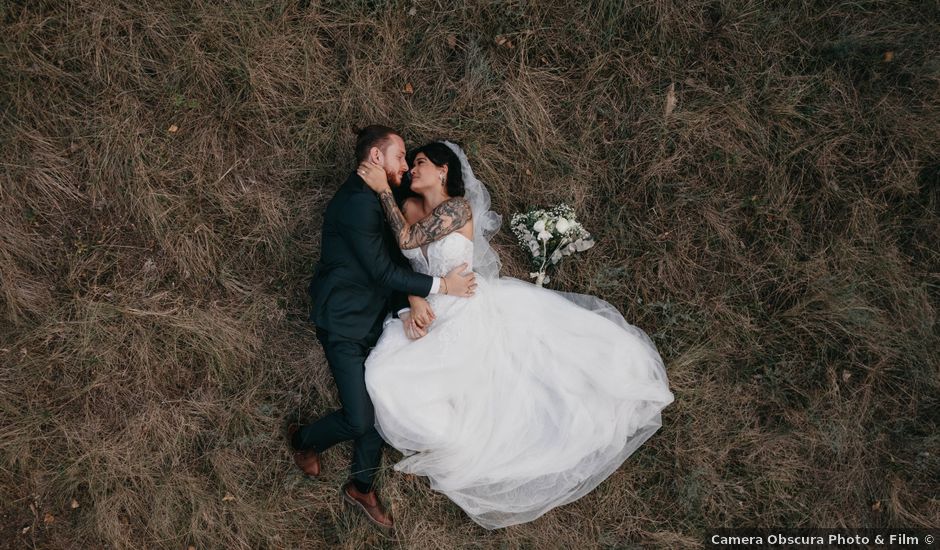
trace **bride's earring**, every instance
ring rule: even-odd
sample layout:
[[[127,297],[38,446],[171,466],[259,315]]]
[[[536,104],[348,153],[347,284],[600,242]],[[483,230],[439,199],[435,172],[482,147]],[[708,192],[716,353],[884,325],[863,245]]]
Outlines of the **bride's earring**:
[[[440,174],[440,176],[441,184],[444,185],[445,181],[445,175],[442,171]]]

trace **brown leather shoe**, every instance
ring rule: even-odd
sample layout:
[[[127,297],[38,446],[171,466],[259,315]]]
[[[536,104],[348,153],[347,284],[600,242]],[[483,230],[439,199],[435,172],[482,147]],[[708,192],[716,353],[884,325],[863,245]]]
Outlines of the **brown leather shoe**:
[[[394,525],[391,515],[386,512],[378,497],[377,492],[374,490],[368,493],[363,493],[358,490],[353,482],[349,481],[341,488],[340,492],[342,497],[346,502],[362,511],[371,523],[384,532],[388,533],[393,529]]]
[[[320,463],[318,453],[313,450],[296,450],[293,446],[293,436],[300,428],[300,424],[290,424],[287,429],[287,437],[288,443],[292,451],[293,458],[296,465],[301,471],[308,475],[316,477],[320,475]]]

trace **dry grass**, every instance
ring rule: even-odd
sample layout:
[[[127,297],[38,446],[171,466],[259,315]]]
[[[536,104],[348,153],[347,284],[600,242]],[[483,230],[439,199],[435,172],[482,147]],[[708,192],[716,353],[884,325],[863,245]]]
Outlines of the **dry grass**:
[[[0,538],[10,547],[74,548],[309,548],[374,546],[512,548],[617,546],[696,547],[707,529],[722,526],[937,526],[940,461],[937,306],[940,265],[940,142],[937,3],[754,1],[528,3],[247,2],[18,1],[1,4],[0,63],[0,362]],[[352,127],[374,121],[402,127],[410,145],[443,136],[463,142],[501,213],[569,200],[600,241],[596,248],[562,269],[552,286],[600,295],[653,335],[667,363],[677,401],[665,411],[663,430],[592,494],[527,525],[486,533],[422,481],[387,472],[382,485],[399,518],[399,539],[385,541],[335,498],[349,459],[345,446],[326,454],[324,481],[306,481],[293,470],[279,434],[287,416],[317,416],[336,405],[335,392],[306,316],[305,287],[317,253],[321,209],[351,166]],[[508,275],[525,276],[525,260],[505,230],[498,238]],[[665,116],[666,93],[673,82],[678,105]]]

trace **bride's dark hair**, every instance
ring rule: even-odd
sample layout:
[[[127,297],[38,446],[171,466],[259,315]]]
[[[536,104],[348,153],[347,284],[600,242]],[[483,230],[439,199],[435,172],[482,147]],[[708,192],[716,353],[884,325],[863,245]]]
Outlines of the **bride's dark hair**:
[[[409,166],[414,166],[414,159],[419,153],[423,153],[432,163],[439,167],[448,166],[446,185],[448,195],[452,197],[464,196],[465,192],[460,159],[448,146],[441,142],[431,142],[408,152],[406,158]],[[400,187],[407,187],[407,193],[402,199],[416,195],[410,188],[410,176],[407,181]]]

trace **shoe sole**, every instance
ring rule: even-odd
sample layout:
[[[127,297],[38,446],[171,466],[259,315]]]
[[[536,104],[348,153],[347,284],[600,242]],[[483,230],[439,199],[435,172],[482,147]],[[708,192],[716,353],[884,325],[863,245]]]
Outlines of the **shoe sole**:
[[[369,514],[364,505],[353,498],[345,491],[345,485],[340,488],[341,498],[348,504],[353,506],[359,509],[367,519],[371,523],[381,531],[386,534],[391,534],[395,526],[388,526],[377,521]]]

